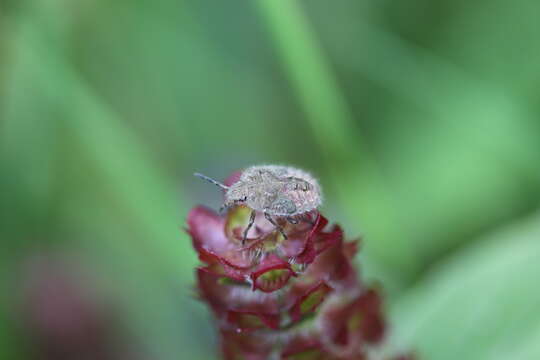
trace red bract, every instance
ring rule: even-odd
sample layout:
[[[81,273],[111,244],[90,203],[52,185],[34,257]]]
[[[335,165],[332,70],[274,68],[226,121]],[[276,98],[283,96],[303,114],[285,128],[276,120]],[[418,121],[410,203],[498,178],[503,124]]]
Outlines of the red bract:
[[[379,294],[372,289],[363,292],[357,295],[345,294],[333,297],[326,305],[319,318],[319,326],[321,330],[321,340],[326,347],[332,350],[333,353],[337,353],[350,358],[354,358],[363,354],[367,345],[371,344],[375,344],[381,341],[384,334],[385,328],[381,306],[381,300]]]
[[[243,231],[248,223],[251,209],[238,205],[222,216],[204,207],[195,207],[188,215],[188,230],[202,264],[197,271],[199,297],[213,310],[220,333],[223,359],[304,359],[369,360],[369,354],[384,340],[385,324],[380,294],[374,289],[365,288],[351,260],[357,252],[357,241],[347,242],[339,225],[329,226],[326,218],[316,211],[307,214],[295,224],[280,218],[276,219],[287,235],[287,240],[261,214],[257,214],[254,224],[248,234],[246,243],[242,244]],[[229,185],[238,179],[240,173],[235,173],[225,183]]]
[[[301,284],[293,286],[290,292],[290,296],[295,299],[294,303],[289,311],[292,321],[299,321],[305,315],[315,311],[320,304],[324,301],[328,293],[332,292],[332,288],[322,281],[315,284],[316,285],[309,284],[309,286],[302,286]]]

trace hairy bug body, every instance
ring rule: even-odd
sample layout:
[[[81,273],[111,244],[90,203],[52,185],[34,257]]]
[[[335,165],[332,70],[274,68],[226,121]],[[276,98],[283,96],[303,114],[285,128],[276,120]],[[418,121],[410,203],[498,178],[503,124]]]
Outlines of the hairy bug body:
[[[296,216],[308,213],[320,206],[322,199],[319,184],[310,174],[302,170],[286,166],[270,165],[251,166],[242,172],[240,179],[229,187],[201,174],[195,175],[211,182],[225,190],[225,201],[221,209],[226,209],[235,205],[244,204],[253,210],[249,223],[244,232],[244,242],[250,228],[253,224],[256,212],[262,212],[268,221],[272,223],[282,234],[286,238],[282,228],[276,222],[273,217],[283,217],[292,222],[296,222]]]

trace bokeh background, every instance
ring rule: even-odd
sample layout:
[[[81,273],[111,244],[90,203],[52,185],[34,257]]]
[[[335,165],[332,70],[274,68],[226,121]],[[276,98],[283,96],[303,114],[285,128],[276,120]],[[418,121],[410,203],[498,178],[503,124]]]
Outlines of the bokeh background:
[[[191,176],[195,170],[220,179],[237,169],[256,163],[290,163],[314,172],[325,189],[324,215],[344,226],[350,238],[364,236],[358,264],[367,280],[383,285],[393,333],[388,348],[416,350],[422,359],[540,359],[540,70],[540,2],[521,0],[300,1],[72,0],[0,0],[0,298],[0,359],[216,359],[216,341],[208,311],[194,299],[193,270],[198,261],[183,227],[188,210],[198,202],[217,208],[221,199],[219,190]]]

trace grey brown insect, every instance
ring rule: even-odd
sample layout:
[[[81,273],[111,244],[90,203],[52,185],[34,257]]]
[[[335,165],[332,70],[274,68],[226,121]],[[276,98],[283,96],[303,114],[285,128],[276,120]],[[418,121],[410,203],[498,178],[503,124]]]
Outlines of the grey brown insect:
[[[303,170],[287,166],[269,165],[247,167],[242,173],[239,180],[229,187],[209,177],[198,173],[193,174],[210,182],[225,190],[225,200],[221,211],[237,205],[243,204],[252,209],[251,215],[247,226],[244,230],[242,243],[245,243],[249,229],[253,226],[257,212],[262,212],[267,220],[286,238],[288,238],[281,226],[276,222],[275,218],[284,218],[294,224],[298,222],[298,217],[318,208],[322,201],[321,189],[316,179]]]

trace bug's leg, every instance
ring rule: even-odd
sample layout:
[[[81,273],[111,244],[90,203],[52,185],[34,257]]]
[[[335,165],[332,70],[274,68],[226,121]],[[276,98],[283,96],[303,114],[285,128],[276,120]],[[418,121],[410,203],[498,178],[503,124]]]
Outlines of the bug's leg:
[[[311,217],[309,213],[302,215],[301,220],[302,221],[306,223],[308,223],[313,226],[315,225],[315,221],[311,219]]]
[[[246,241],[248,232],[249,230],[253,225],[255,220],[256,215],[256,211],[254,210],[252,210],[250,217],[249,222],[247,226],[244,230],[243,234],[242,245],[244,245]]]
[[[219,212],[219,214],[222,215],[224,215],[230,207],[230,205],[228,204],[224,204],[220,207]]]
[[[294,225],[298,224],[299,223],[298,219],[292,217],[288,217],[286,218],[288,222]]]
[[[287,240],[287,236],[284,231],[282,227],[278,224],[275,221],[266,211],[264,211],[264,215],[267,220],[273,225],[274,225],[277,230],[281,233],[285,240],[286,238]]]

